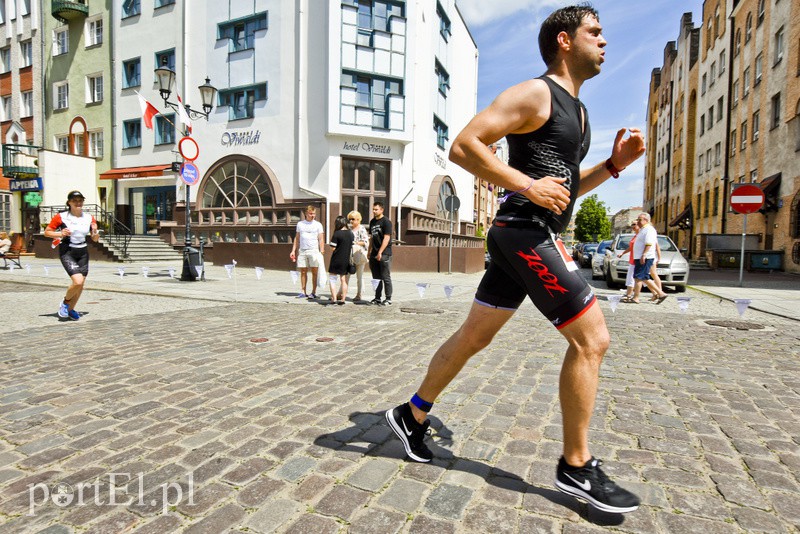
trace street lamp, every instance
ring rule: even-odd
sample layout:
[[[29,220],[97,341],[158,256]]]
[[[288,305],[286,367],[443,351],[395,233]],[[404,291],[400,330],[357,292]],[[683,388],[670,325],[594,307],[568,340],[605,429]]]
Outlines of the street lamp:
[[[171,102],[169,100],[175,79],[175,72],[167,65],[167,59],[163,57],[161,66],[154,70],[158,82],[160,95],[163,99],[164,105],[178,112],[182,108],[191,119],[209,118],[209,115],[213,108],[217,89],[210,84],[210,79],[206,76],[204,84],[198,87],[201,97],[203,112],[194,110],[187,104]],[[192,271],[190,260],[191,236],[190,191],[190,186],[185,183],[185,235],[182,274],[180,280],[185,281],[194,281],[197,277]],[[190,135],[190,131],[184,130],[184,136]]]

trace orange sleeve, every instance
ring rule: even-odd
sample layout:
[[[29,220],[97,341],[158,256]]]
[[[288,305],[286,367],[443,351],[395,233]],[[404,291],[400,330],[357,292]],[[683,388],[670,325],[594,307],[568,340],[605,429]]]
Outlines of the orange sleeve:
[[[91,224],[96,224],[97,222],[95,217],[93,216],[91,216]]]
[[[47,227],[47,229],[53,230],[57,230],[62,226],[63,222],[60,216],[60,213],[57,213],[51,220]]]

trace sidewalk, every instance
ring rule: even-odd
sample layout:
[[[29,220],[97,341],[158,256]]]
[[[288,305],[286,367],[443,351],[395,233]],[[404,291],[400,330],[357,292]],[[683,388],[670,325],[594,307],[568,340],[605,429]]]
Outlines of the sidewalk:
[[[206,264],[205,281],[183,282],[179,280],[182,268],[181,263],[117,263],[92,261],[86,289],[206,300],[215,302],[300,303],[306,300],[295,298],[300,291],[299,282],[294,283],[288,271],[264,270],[259,280],[255,268],[234,267],[230,277],[224,265]],[[743,286],[739,287],[739,272],[732,270],[692,271],[690,288],[732,302],[736,299],[751,299],[750,308],[784,318],[800,321],[800,276],[784,273],[745,272]],[[458,273],[399,272],[392,274],[394,289],[393,301],[398,304],[425,299],[446,299],[445,286],[452,286],[450,298],[469,297],[473,294],[484,272],[470,274]],[[66,274],[58,261],[34,258],[22,258],[23,269],[0,270],[0,280],[47,286],[65,287],[68,283]],[[369,274],[365,272],[363,296],[369,301],[373,294]],[[322,303],[330,296],[326,275],[325,286],[317,291]],[[350,298],[355,295],[355,277],[351,277]],[[422,296],[416,284],[428,284]],[[601,282],[594,284],[602,293],[606,285]],[[174,269],[174,279],[169,276],[170,269]],[[144,276],[142,268],[148,269],[148,276]],[[125,271],[120,277],[120,269]]]

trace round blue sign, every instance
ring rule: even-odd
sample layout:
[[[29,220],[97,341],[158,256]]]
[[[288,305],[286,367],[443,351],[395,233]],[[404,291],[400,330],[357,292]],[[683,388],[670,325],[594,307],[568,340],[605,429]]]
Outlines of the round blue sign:
[[[182,179],[186,184],[190,186],[194,185],[198,182],[200,177],[200,173],[198,168],[193,162],[187,161],[182,164],[180,174]]]

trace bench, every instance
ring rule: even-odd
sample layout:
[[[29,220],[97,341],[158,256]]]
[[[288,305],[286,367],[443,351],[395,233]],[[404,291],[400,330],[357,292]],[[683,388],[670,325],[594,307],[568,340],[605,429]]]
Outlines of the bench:
[[[18,245],[12,245],[9,250],[4,255],[0,255],[0,259],[4,260],[4,269],[8,269],[9,262],[16,265],[17,267],[21,268],[20,257],[21,247]]]

